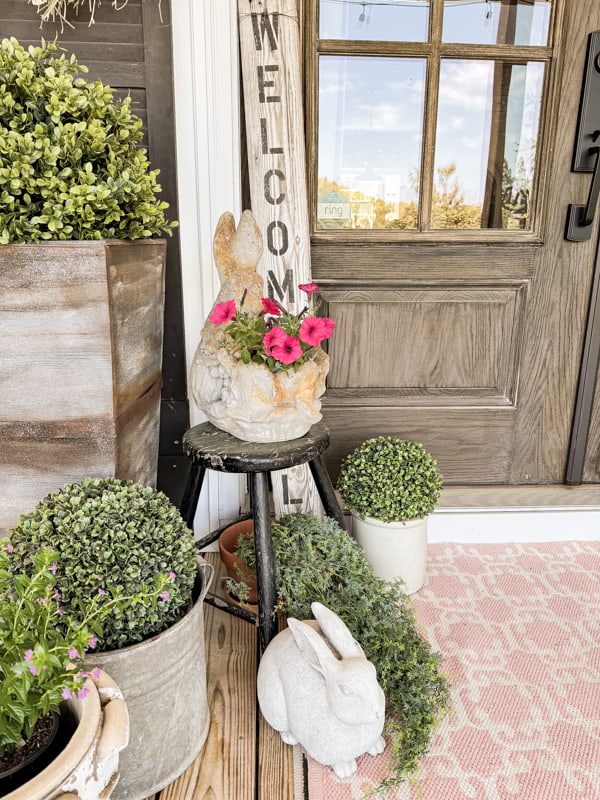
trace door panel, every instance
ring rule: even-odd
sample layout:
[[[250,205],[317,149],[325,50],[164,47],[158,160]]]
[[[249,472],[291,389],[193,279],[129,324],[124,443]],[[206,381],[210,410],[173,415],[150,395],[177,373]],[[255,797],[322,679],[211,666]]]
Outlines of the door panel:
[[[596,222],[589,242],[570,243],[564,239],[567,204],[586,202],[590,177],[571,172],[571,161],[588,31],[600,29],[600,5],[578,0],[552,3],[553,15],[549,44],[538,51],[509,44],[506,50],[482,43],[476,57],[497,63],[543,65],[546,84],[539,114],[540,135],[535,146],[536,171],[530,176],[527,225],[504,225],[490,205],[490,180],[481,203],[491,229],[432,230],[430,212],[422,213],[420,229],[323,230],[317,219],[319,192],[317,168],[309,178],[313,212],[312,270],[337,329],[330,343],[331,369],[323,413],[331,430],[332,446],[328,452],[329,466],[334,474],[342,456],[366,438],[382,434],[421,441],[436,457],[447,484],[561,484],[564,477],[598,230]],[[439,71],[441,56],[464,60],[465,52],[458,45],[384,43],[388,56],[425,56],[428,61],[428,103],[425,113],[426,142],[421,179],[421,204],[435,200],[434,164],[437,96],[432,106],[432,72]],[[309,86],[318,87],[318,53],[378,55],[370,43],[319,41],[309,63]],[[488,111],[491,146],[502,154],[498,163],[506,162],[506,132],[512,129],[495,107]],[[318,91],[308,98],[309,164],[316,164],[319,145]],[[600,422],[597,402],[591,430],[590,449],[584,480],[598,482]],[[443,8],[462,5],[432,0],[430,33],[443,29]],[[535,3],[536,13],[549,16],[550,3]],[[492,145],[502,118],[504,143]],[[517,120],[522,124],[525,106],[518,106]],[[527,3],[519,3],[518,12],[527,13]],[[509,207],[498,190],[495,198]],[[492,3],[496,10],[509,4]],[[393,102],[401,103],[401,91]]]

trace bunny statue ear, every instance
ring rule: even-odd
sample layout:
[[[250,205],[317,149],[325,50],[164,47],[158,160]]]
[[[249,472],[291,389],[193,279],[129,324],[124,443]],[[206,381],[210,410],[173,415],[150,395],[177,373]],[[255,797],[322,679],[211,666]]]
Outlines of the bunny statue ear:
[[[223,213],[217,223],[213,240],[213,252],[222,282],[239,272],[254,271],[262,253],[263,247],[261,234],[251,211],[247,210],[243,212],[236,230],[234,215],[229,212]]]
[[[324,676],[330,673],[332,668],[338,663],[335,657],[320,635],[309,625],[294,618],[288,618],[287,622],[301,654],[310,666]]]
[[[342,658],[364,657],[364,652],[361,646],[354,638],[351,632],[341,618],[321,603],[314,601],[311,605],[311,609],[325,637],[332,645]]]

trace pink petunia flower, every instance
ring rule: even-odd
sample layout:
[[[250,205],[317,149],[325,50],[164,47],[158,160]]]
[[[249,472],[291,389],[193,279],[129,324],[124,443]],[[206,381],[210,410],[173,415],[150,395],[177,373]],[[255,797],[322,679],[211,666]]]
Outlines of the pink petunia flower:
[[[230,301],[223,302],[216,305],[209,317],[209,319],[213,324],[218,325],[231,321],[237,312],[235,300],[228,300]]]
[[[69,688],[65,687],[66,688],[63,688],[61,693],[64,700],[72,698],[72,694]]]
[[[263,310],[260,314],[266,314],[276,316],[280,316],[281,311],[277,303],[267,298],[262,298],[261,301],[263,306]]]
[[[299,333],[299,338],[304,342],[312,346],[318,346],[320,342],[330,337],[336,326],[335,322],[331,318],[307,317],[302,322]]]
[[[267,332],[263,338],[263,344],[267,355],[272,355],[271,349],[285,340],[288,335],[280,326],[276,326]]]
[[[302,349],[300,343],[296,337],[286,334],[285,339],[281,340],[271,347],[271,355],[277,360],[284,364],[289,365],[302,356]]]
[[[68,654],[69,658],[73,659],[77,659],[79,658],[79,654],[76,648],[69,648],[68,650]]]
[[[298,288],[307,294],[310,299],[314,293],[319,292],[320,288],[315,282],[311,282],[306,284],[299,284]]]

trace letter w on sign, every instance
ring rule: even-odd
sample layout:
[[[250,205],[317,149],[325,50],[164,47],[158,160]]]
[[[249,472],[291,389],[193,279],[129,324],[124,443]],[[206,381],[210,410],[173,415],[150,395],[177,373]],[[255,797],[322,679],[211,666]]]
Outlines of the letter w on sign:
[[[299,25],[297,4],[292,0],[238,0],[238,10],[252,212],[263,236],[264,248],[258,271],[264,276],[268,295],[293,311],[300,311],[305,299],[298,296],[298,284],[310,282],[310,248],[306,188],[301,81],[299,55]],[[321,504],[308,467],[304,464],[289,470],[273,473],[273,493],[277,516],[299,510],[321,511]]]

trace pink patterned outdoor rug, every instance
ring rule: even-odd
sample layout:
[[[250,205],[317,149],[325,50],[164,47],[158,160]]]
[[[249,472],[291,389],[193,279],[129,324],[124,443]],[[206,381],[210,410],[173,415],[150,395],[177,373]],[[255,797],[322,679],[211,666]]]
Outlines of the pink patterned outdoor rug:
[[[434,648],[445,655],[445,669],[452,686],[452,710],[438,728],[415,784],[388,791],[381,797],[392,800],[600,800],[600,542],[566,542],[560,543],[481,545],[437,543],[429,547],[428,583],[414,598],[416,612]],[[386,775],[386,753],[378,757],[362,756],[357,775],[346,781],[338,780],[330,769],[308,760],[308,791],[310,800],[357,800]]]

